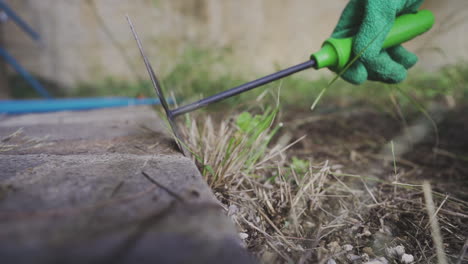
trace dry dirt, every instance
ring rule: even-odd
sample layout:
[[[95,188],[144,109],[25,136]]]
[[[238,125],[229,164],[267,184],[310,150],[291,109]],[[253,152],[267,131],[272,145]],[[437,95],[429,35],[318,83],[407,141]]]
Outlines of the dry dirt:
[[[264,263],[354,263],[437,263],[436,248],[434,242],[422,184],[427,180],[431,185],[445,251],[450,263],[464,263],[467,259],[462,250],[468,246],[468,181],[468,119],[465,106],[450,110],[439,107],[429,108],[433,121],[418,113],[403,118],[371,108],[356,105],[348,108],[336,107],[330,111],[314,113],[300,110],[283,109],[276,121],[284,124],[270,146],[275,150],[278,144],[284,146],[306,136],[291,148],[281,153],[278,159],[267,162],[248,172],[240,165],[228,176],[222,179],[215,175],[206,174],[204,178],[221,182],[214,191],[236,224],[247,247]],[[191,146],[202,156],[213,155],[221,161],[226,150],[217,147],[222,140],[241,140],[236,135],[236,126],[233,120],[234,114],[210,113],[216,124],[207,125],[208,115],[201,114],[194,117],[204,133],[192,136],[198,139]],[[306,169],[294,169],[294,157],[308,164]],[[207,160],[206,164],[199,164],[201,170],[211,163]],[[404,249],[407,262],[402,261]]]
[[[360,108],[313,116],[306,112],[285,113],[283,120],[291,120],[284,125],[295,138],[307,135],[305,139],[291,149],[288,154],[319,163],[327,161],[332,164],[340,164],[342,172],[357,175],[375,177],[389,183],[394,182],[397,174],[399,182],[419,186],[424,181],[429,181],[436,194],[436,206],[440,206],[439,217],[442,235],[448,258],[454,263],[463,263],[459,258],[463,247],[468,241],[468,114],[468,107],[459,107],[448,111],[436,112],[438,133],[434,132],[434,128],[426,118],[417,115],[410,117],[404,122],[387,114],[371,109]],[[324,261],[323,255],[333,255],[334,248],[349,244],[353,246],[353,253],[358,255],[369,254],[370,258],[385,255],[385,253],[373,252],[379,243],[389,245],[402,245],[414,255],[416,263],[436,263],[436,258],[432,240],[428,227],[424,196],[420,188],[415,188],[396,193],[395,188],[389,184],[379,184],[367,181],[370,188],[375,187],[372,199],[379,201],[379,205],[362,212],[357,212],[361,226],[350,228],[345,228],[322,241],[319,247],[327,250],[326,254],[315,253],[315,261]],[[349,259],[349,255],[334,258],[339,263]],[[394,140],[393,154],[389,143]],[[396,162],[392,163],[394,153]],[[404,146],[403,151],[397,148]]]

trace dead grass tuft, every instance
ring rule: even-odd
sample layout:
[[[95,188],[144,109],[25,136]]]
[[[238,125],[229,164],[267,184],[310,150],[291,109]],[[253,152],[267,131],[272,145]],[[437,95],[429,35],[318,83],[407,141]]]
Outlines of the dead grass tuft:
[[[53,145],[53,143],[47,141],[48,137],[39,138],[26,136],[24,132],[22,127],[11,134],[3,138],[0,138],[0,153],[2,152],[17,151],[15,150],[28,149],[39,148],[44,146]]]
[[[184,137],[207,181],[225,207],[227,213],[238,226],[240,236],[248,248],[265,263],[368,263],[437,263],[436,247],[432,239],[430,218],[427,213],[422,186],[395,181],[395,173],[390,173],[387,179],[343,173],[343,166],[326,162],[315,164],[311,161],[291,157],[286,150],[291,146],[273,142],[273,138],[281,126],[275,122],[276,110],[268,110],[262,115],[253,115],[243,113],[236,117],[218,122],[209,117],[195,117],[182,127]],[[457,260],[467,238],[468,214],[468,203],[435,192],[433,200],[440,226],[440,231],[445,247],[445,254],[451,260]]]

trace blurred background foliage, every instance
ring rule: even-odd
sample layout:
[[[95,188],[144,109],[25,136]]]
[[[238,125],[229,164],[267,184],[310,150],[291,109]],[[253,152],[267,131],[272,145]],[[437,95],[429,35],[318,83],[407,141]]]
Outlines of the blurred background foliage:
[[[4,46],[27,69],[31,72],[56,96],[154,96],[152,89],[136,46],[124,17],[127,13],[134,21],[149,57],[168,92],[173,92],[179,102],[187,102],[216,93],[303,61],[312,52],[319,48],[323,40],[329,36],[346,2],[342,0],[321,1],[293,0],[288,3],[240,0],[236,1],[186,0],[151,0],[119,1],[107,0],[65,1],[46,0],[42,1],[10,1],[11,6],[43,36],[44,45],[38,45],[30,40],[10,21],[2,25]],[[468,20],[466,0],[451,0],[447,1],[425,0],[425,7],[436,13],[436,24],[433,30],[405,44],[411,50],[416,52],[421,59],[418,70],[411,70],[408,80],[398,87],[420,101],[446,100],[461,100],[464,96],[467,56],[464,33]],[[266,91],[275,97],[280,89],[281,104],[304,109],[308,109],[323,88],[328,86],[333,77],[327,70],[317,72],[310,70],[229,100],[220,105],[245,103]],[[336,81],[321,102],[342,105],[363,101],[378,105],[388,101],[389,94],[403,106],[412,101],[395,92],[396,87],[369,82],[361,86],[352,86],[342,81]],[[36,97],[36,93],[10,70],[8,79],[12,98],[27,98]]]
[[[360,102],[375,106],[379,108],[388,103],[390,98],[396,100],[400,106],[406,109],[413,104],[415,100],[425,106],[436,101],[443,101],[450,104],[462,103],[468,97],[468,63],[461,63],[447,66],[435,72],[427,72],[420,70],[411,70],[408,79],[399,85],[389,85],[373,82],[368,82],[363,85],[357,86],[349,84],[341,80],[330,84],[333,76],[322,77],[316,80],[311,80],[308,75],[315,74],[313,70],[298,74],[234,97],[207,109],[218,110],[222,107],[231,107],[243,103],[249,103],[263,93],[272,94],[273,98],[279,95],[279,100],[282,105],[287,107],[307,110],[324,88],[330,86],[322,102],[322,106],[330,103],[335,105],[346,106]],[[232,73],[229,69],[228,61],[224,60],[230,49],[211,50],[200,48],[189,48],[184,51],[178,63],[166,74],[160,77],[167,95],[174,96],[179,103],[187,103],[231,88],[249,81],[251,77],[240,73]],[[97,81],[79,83],[75,89],[63,90],[57,85],[44,79],[40,79],[56,97],[122,96],[135,97],[154,97],[155,93],[148,78],[137,81],[131,81],[109,76]],[[14,88],[13,93],[14,98],[29,98],[35,96],[35,92],[20,77],[11,75],[9,81]]]

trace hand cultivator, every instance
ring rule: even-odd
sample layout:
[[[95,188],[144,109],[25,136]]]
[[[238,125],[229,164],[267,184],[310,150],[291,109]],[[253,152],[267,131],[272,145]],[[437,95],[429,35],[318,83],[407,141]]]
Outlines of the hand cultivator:
[[[345,72],[348,68],[360,54],[353,54],[352,47],[354,38],[330,38],[324,42],[321,50],[311,55],[308,61],[236,87],[219,93],[184,106],[170,110],[162,90],[160,84],[148,59],[143,50],[141,43],[130,19],[127,17],[129,23],[139,48],[154,87],[164,109],[169,123],[172,129],[178,145],[182,152],[186,155],[188,154],[176,126],[174,119],[178,116],[198,109],[264,85],[310,68],[320,69],[323,68],[328,68],[338,73]],[[408,41],[426,32],[431,29],[434,23],[434,16],[429,10],[422,10],[416,13],[399,16],[396,20],[390,32],[387,36],[383,45],[383,49],[393,47]]]

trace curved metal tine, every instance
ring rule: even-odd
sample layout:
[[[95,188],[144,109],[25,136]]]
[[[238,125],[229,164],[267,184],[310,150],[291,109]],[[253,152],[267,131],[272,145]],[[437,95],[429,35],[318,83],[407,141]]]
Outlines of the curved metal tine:
[[[172,130],[177,145],[179,149],[185,156],[189,157],[189,151],[186,149],[178,131],[177,126],[174,121],[174,117],[171,110],[170,110],[167,102],[165,98],[159,82],[149,61],[144,51],[140,40],[132,22],[128,15],[126,17],[129,24],[134,37],[136,41],[147,70],[156,93],[160,100],[163,107],[170,126]]]
[[[149,65],[149,71],[151,77],[152,75],[153,84],[157,94],[165,111],[167,119],[175,137],[175,140],[180,151],[187,157],[189,156],[189,152],[186,148],[179,133],[177,125],[175,122],[174,117],[171,110],[169,109],[168,104],[166,100],[157,78],[151,65]]]

